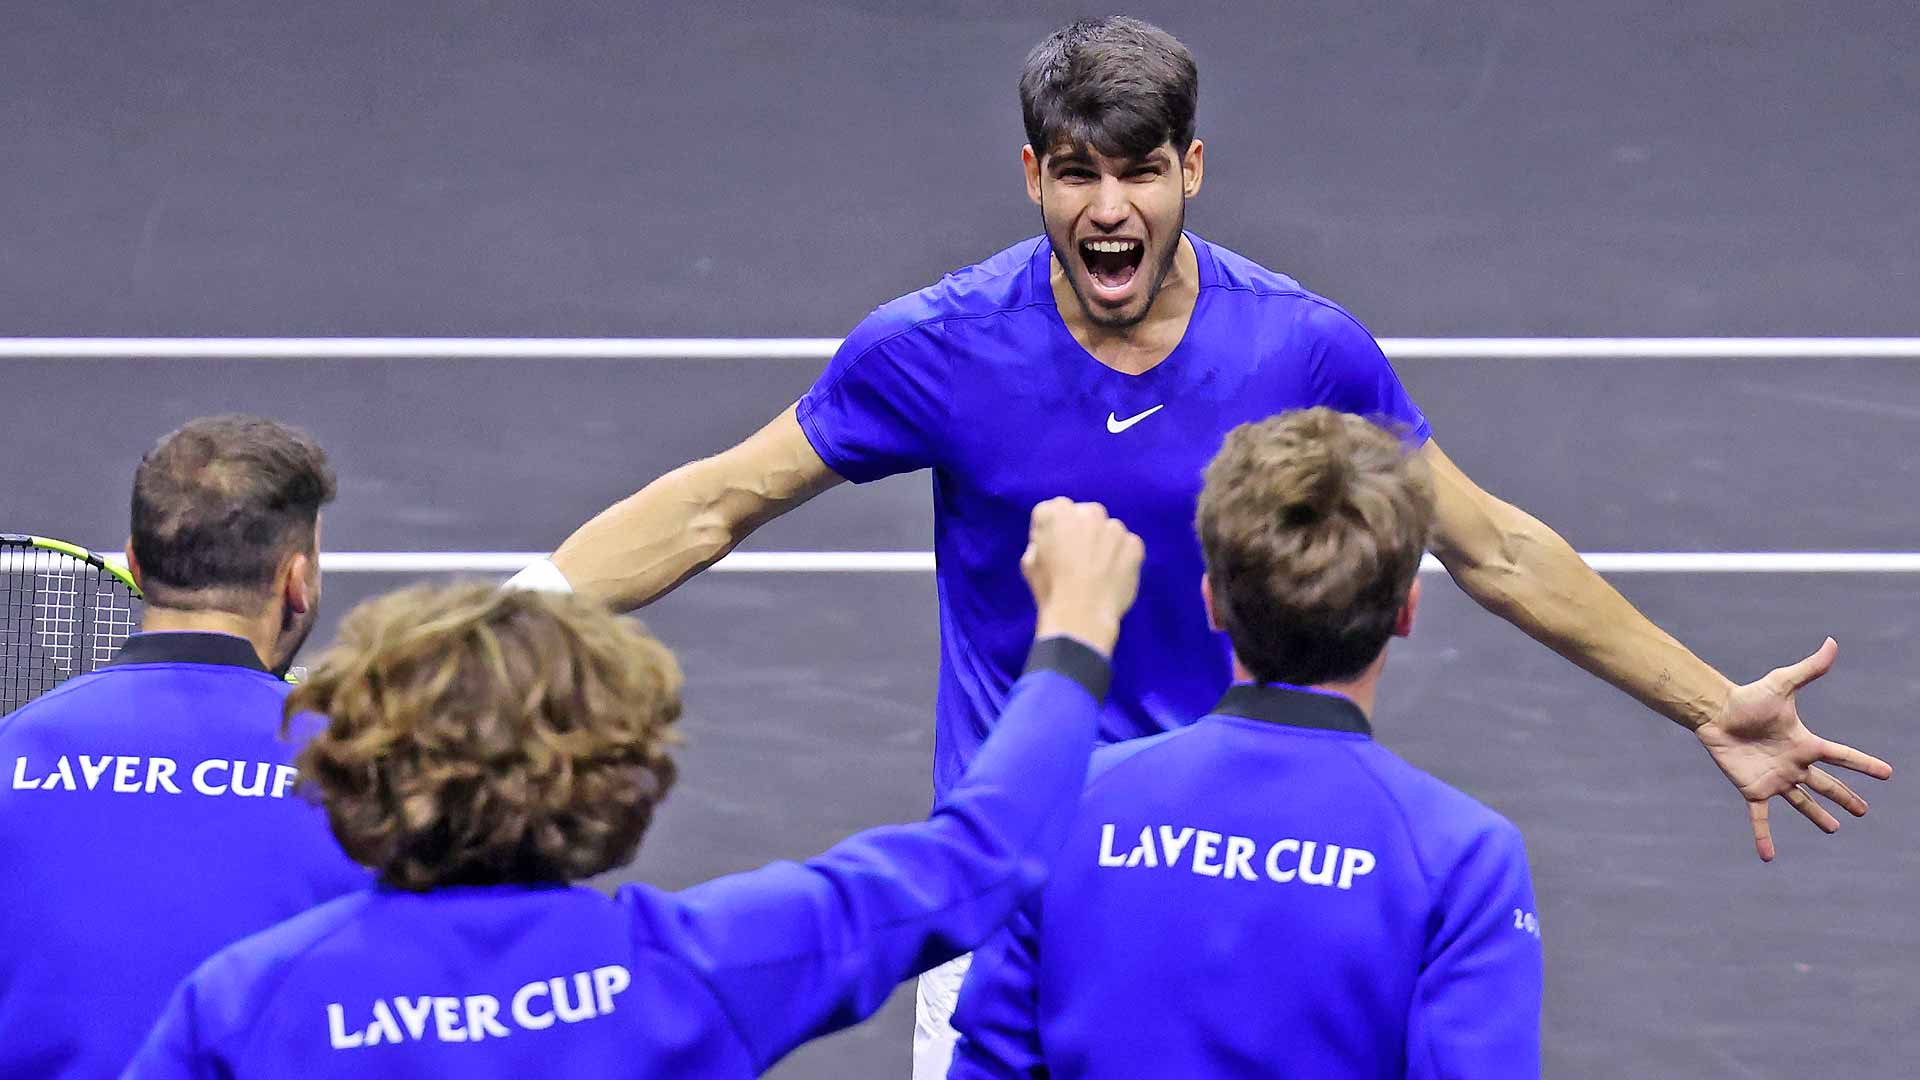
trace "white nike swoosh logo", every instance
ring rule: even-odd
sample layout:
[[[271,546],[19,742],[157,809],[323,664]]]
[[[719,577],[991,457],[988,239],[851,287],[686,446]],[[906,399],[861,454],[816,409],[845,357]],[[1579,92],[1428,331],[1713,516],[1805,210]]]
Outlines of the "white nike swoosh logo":
[[[1108,432],[1115,434],[1121,433],[1165,407],[1162,403],[1123,420],[1117,419],[1114,413],[1110,412],[1106,422]]]

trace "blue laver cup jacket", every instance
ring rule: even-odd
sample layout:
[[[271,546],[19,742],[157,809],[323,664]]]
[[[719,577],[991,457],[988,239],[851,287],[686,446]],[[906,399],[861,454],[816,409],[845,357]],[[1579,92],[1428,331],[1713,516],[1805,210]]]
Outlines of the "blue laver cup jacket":
[[[329,899],[366,887],[370,876],[340,853],[321,810],[294,794],[293,746],[278,737],[287,684],[267,671],[249,641],[224,634],[169,632],[132,635],[111,665],[65,683],[0,720],[0,995],[0,1078],[110,1077],[118,1074],[158,1016],[175,984],[215,950]]]
[[[855,1023],[877,1008],[901,979],[954,957],[983,941],[1044,878],[1084,781],[1109,672],[1106,659],[1068,638],[1038,642],[995,733],[926,822],[863,831],[806,863],[781,862],[675,893],[629,883],[614,896],[570,886],[450,888],[415,894],[379,887],[335,901],[223,950],[185,979],[127,1074],[131,1078],[394,1077],[526,1078],[540,1076],[719,1078],[755,1076],[807,1039]]]
[[[1211,707],[1232,680],[1227,641],[1210,629],[1196,588],[1204,569],[1192,522],[1204,468],[1233,427],[1289,410],[1323,405],[1399,427],[1410,447],[1426,442],[1431,430],[1372,336],[1352,315],[1286,277],[1189,233],[1196,256],[1199,292],[1184,337],[1163,362],[1141,375],[1106,368],[1078,344],[1061,318],[1050,285],[1051,248],[1045,237],[1032,238],[878,308],[856,327],[795,410],[798,423],[821,459],[839,476],[858,483],[924,468],[932,474],[941,649],[933,775],[936,799],[959,774],[1003,708],[1005,693],[1021,669],[1036,612],[1018,568],[1032,506],[1055,495],[1098,502],[1143,539],[1146,552],[1138,594],[1113,657],[1113,688],[1102,718],[1102,741],[1115,742],[1185,725]]]
[[[1521,835],[1508,821],[1375,744],[1361,710],[1345,697],[1294,688],[1238,685],[1201,721],[1171,733],[1102,749],[1050,882],[974,959],[953,1021],[961,1036],[951,1078],[1272,1077],[1355,1080],[1514,1080],[1538,1077],[1542,976],[1540,932]]]

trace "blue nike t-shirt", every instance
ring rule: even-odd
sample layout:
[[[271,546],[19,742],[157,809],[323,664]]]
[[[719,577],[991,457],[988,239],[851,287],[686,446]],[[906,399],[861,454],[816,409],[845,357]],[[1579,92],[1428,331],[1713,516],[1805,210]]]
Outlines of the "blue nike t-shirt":
[[[133,635],[111,665],[65,683],[0,720],[0,1023],[0,1077],[116,1077],[153,1023],[176,983],[215,950],[310,907],[367,885],[371,877],[338,849],[322,810],[296,795],[295,747],[278,736],[288,685],[265,668],[249,641],[218,633],[170,632]]]
[[[1204,468],[1232,428],[1288,410],[1326,406],[1404,427],[1409,445],[1423,444],[1431,430],[1369,332],[1347,312],[1279,274],[1188,233],[1197,257],[1199,292],[1185,337],[1162,363],[1137,376],[1101,365],[1073,338],[1058,312],[1050,284],[1051,246],[1044,237],[1029,239],[876,310],[855,329],[797,408],[798,422],[825,463],[848,481],[863,482],[925,467],[933,471],[942,650],[936,719],[934,786],[936,798],[953,782],[987,734],[1023,662],[1036,611],[1018,567],[1034,504],[1057,495],[1100,503],[1143,539],[1146,550],[1138,600],[1123,625],[1100,736],[1108,743],[1168,730],[1206,713],[1231,681],[1225,636],[1209,630],[1198,592],[1204,564],[1192,523]]]

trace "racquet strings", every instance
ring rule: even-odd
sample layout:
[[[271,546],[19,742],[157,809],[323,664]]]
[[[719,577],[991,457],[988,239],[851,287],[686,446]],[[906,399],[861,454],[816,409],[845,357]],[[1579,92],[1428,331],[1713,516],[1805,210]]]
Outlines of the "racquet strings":
[[[132,590],[106,568],[65,553],[11,540],[0,541],[0,715],[5,715],[74,676],[90,672],[110,661],[137,624],[139,602]]]

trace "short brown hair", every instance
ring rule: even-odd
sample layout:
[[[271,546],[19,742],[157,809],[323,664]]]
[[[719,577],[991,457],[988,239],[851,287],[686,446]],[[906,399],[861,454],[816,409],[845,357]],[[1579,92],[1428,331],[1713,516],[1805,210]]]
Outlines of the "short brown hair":
[[[676,774],[669,752],[681,706],[682,675],[671,653],[637,625],[575,597],[472,585],[415,587],[363,603],[346,616],[339,637],[285,704],[288,730],[306,710],[326,719],[296,758],[303,789],[320,798],[342,849],[394,886],[418,892],[447,885],[558,882],[591,876],[628,862]]]
[[[1358,416],[1322,407],[1287,413],[1234,429],[1207,468],[1196,519],[1217,616],[1248,672],[1262,681],[1310,685],[1355,677],[1377,657],[1391,635],[1424,553],[1433,516],[1430,480],[1422,462],[1394,434]]]
[[[1133,17],[1114,16],[1076,21],[1053,32],[1028,54],[1018,88],[1028,143],[1040,158],[1065,148],[1091,147],[1107,157],[1141,158],[1168,142],[1183,155],[1193,140],[1198,88],[1197,64],[1185,46],[1165,30]]]
[[[314,552],[319,509],[335,497],[336,480],[322,449],[302,431],[256,416],[226,415],[196,419],[162,437],[143,458],[135,473],[131,502],[131,544],[148,601],[163,607],[249,610],[264,602],[283,558],[292,551]]]

